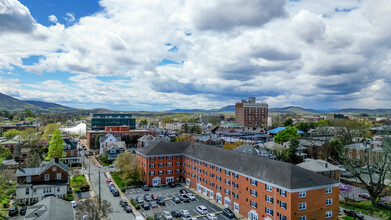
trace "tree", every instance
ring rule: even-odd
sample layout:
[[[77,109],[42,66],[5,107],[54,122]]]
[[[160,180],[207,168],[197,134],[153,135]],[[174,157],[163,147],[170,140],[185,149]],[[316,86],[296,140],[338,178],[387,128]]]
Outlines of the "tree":
[[[42,138],[47,139],[45,140],[50,140],[50,136],[57,130],[61,127],[59,124],[51,123],[49,124],[47,124],[43,129],[43,133]]]
[[[47,159],[52,159],[56,157],[60,157],[60,158],[65,156],[64,153],[65,155],[63,148],[63,139],[61,135],[59,130],[56,130],[53,134],[52,138],[50,142],[49,149],[47,157]]]
[[[344,164],[347,170],[352,173],[354,177],[356,177],[358,181],[364,185],[368,192],[370,196],[371,204],[375,205],[378,198],[382,192],[385,186],[384,182],[386,178],[387,173],[391,171],[391,126],[384,126],[381,134],[383,138],[383,146],[381,150],[374,149],[369,146],[364,141],[364,145],[367,146],[363,153],[360,157],[360,159],[352,158],[345,156],[344,158],[345,164]]]
[[[299,145],[299,141],[297,137],[294,137],[289,140],[290,141],[288,150],[287,155],[288,153],[288,160],[285,162],[294,163],[292,164],[297,164],[303,161],[301,159],[297,154],[297,148]]]
[[[26,160],[25,163],[27,168],[30,168],[39,167],[41,163],[44,158],[43,157],[43,153],[41,149],[37,147],[33,147],[27,154]]]
[[[293,122],[292,118],[288,118],[284,123],[285,128],[286,127],[289,126],[293,126]]]
[[[5,158],[5,160],[12,159],[13,157],[12,153],[11,153],[10,149],[6,148],[8,147],[0,146],[0,161],[4,160]]]
[[[32,128],[28,128],[20,132],[20,134],[23,146],[27,146],[31,147],[38,146],[40,138],[40,134],[36,129]]]
[[[300,136],[296,127],[292,126],[288,126],[283,130],[279,131],[275,137],[274,136],[274,141],[277,143],[281,144],[290,140],[291,138],[296,137],[300,137]]]
[[[148,125],[148,121],[145,119],[140,121],[140,125]]]
[[[120,171],[120,176],[125,183],[126,184],[132,185],[139,184],[141,181],[141,172],[139,167],[137,158],[129,152],[123,152],[118,156],[114,162],[116,169],[117,167]]]
[[[244,141],[237,141],[233,143],[226,142],[222,147],[222,148],[232,150],[236,148],[241,145],[245,145],[247,143]]]
[[[94,220],[107,219],[108,215],[109,214],[113,212],[111,205],[108,201],[103,199],[104,200],[99,201],[99,199],[97,196],[86,200],[78,206],[77,219],[82,219],[83,216],[88,215],[88,219],[90,220]],[[101,202],[100,209],[98,208],[99,206],[99,202]]]
[[[176,121],[175,120],[171,118],[167,117],[163,119],[161,120],[163,121],[161,121],[164,125],[168,123],[172,123]]]
[[[31,118],[35,117],[35,114],[31,111],[33,110],[27,109],[25,109],[25,116],[28,117],[33,117]]]
[[[344,185],[340,184],[339,187],[339,191],[340,195],[344,198],[346,204],[348,204],[348,201],[349,195],[353,190],[353,186],[349,185]]]
[[[95,149],[99,149],[100,147],[100,138],[104,136],[104,134],[99,134],[98,135],[97,134],[95,138],[94,145],[90,147],[93,147]]]
[[[11,139],[20,134],[20,131],[13,129],[9,129],[11,130],[6,130],[8,131],[4,132],[3,137],[7,139],[7,140]]]
[[[335,139],[331,141],[330,145],[331,149],[330,152],[330,156],[334,161],[341,162],[343,161],[344,147],[344,146],[341,140],[337,139]]]
[[[202,134],[202,128],[200,126],[196,125],[194,127],[193,125],[190,131],[190,133]]]
[[[182,134],[176,137],[176,142],[183,142],[192,141],[195,139],[189,134]]]

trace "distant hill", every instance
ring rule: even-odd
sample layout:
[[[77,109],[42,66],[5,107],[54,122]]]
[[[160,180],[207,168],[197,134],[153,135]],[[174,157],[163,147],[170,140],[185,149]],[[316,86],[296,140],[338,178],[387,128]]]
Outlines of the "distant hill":
[[[310,109],[306,109],[296,106],[288,106],[290,107],[278,108],[271,108],[269,109],[269,113],[288,113],[305,114],[313,114],[326,113],[321,111]]]
[[[80,110],[53,103],[46,102],[42,101],[24,100],[19,100],[10,96],[0,93],[0,110],[19,111],[24,111],[25,109],[29,109],[36,112],[74,112]]]

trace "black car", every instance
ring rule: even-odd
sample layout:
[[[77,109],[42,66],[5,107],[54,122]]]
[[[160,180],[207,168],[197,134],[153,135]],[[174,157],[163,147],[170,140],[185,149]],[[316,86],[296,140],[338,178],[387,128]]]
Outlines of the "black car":
[[[178,184],[173,182],[169,182],[167,185],[171,188],[173,188],[177,186]]]
[[[27,207],[25,206],[23,206],[20,211],[19,214],[22,215],[22,216],[26,214]]]
[[[129,206],[128,205],[128,204],[126,200],[120,200],[119,204],[123,207]]]
[[[164,206],[165,205],[165,201],[162,197],[158,197],[156,201],[158,205],[160,205]]]
[[[344,214],[347,216],[355,218],[362,220],[364,220],[364,217],[362,213],[358,211],[352,210],[344,210]]]
[[[224,208],[226,209],[223,209],[223,214],[228,217],[231,218],[236,218],[235,214],[229,209],[228,208]]]
[[[180,191],[180,194],[185,194],[190,193],[190,191],[186,189],[180,189],[179,193]]]
[[[119,197],[119,191],[116,189],[115,188],[112,192],[112,193],[115,197]]]
[[[144,210],[149,210],[150,208],[150,204],[146,202],[145,202],[142,207],[143,207]]]
[[[127,205],[125,207],[124,205],[124,209],[127,213],[131,213],[132,211],[131,207]]]
[[[149,191],[150,189],[148,185],[144,185],[140,188],[145,191]]]
[[[180,203],[180,198],[178,197],[174,197],[173,196],[172,201],[176,203]]]
[[[145,202],[149,202],[152,201],[152,197],[148,194],[145,194],[144,197]]]
[[[19,212],[17,207],[11,207],[9,211],[9,216],[14,216],[18,215]]]
[[[184,202],[190,202],[190,200],[188,196],[184,195],[179,195],[179,199]]]
[[[177,218],[181,217],[181,212],[178,210],[174,210],[176,211],[172,211],[171,214],[173,217]]]

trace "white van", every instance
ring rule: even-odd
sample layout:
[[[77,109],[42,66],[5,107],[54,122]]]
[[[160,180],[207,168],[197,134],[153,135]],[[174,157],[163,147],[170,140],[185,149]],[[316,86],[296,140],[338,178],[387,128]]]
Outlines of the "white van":
[[[199,213],[203,214],[207,214],[208,212],[207,208],[205,206],[201,205],[202,206],[197,206],[196,209]]]

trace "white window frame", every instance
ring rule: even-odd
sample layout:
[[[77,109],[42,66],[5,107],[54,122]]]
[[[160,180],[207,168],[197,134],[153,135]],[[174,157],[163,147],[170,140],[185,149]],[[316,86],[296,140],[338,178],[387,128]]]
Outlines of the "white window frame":
[[[271,185],[265,184],[265,189],[268,191],[272,192],[273,187]]]
[[[299,203],[299,210],[306,210],[306,203],[305,202],[303,203]]]
[[[299,194],[299,198],[305,198],[306,196],[306,191],[300,191]]]
[[[266,195],[265,198],[265,200],[269,203],[273,204],[273,197]]]
[[[280,207],[283,209],[287,209],[287,204],[285,202],[281,201],[280,202]]]
[[[332,193],[332,189],[333,188],[329,187],[327,188],[326,189],[326,194],[331,194]]]
[[[332,198],[328,198],[327,200],[326,198],[326,206],[332,205]]]
[[[334,215],[332,215],[332,211],[326,211],[326,218],[330,218]]]
[[[306,220],[306,216],[301,216],[300,215],[299,220]]]
[[[57,173],[56,178],[57,176],[57,180],[61,180],[61,173]]]

